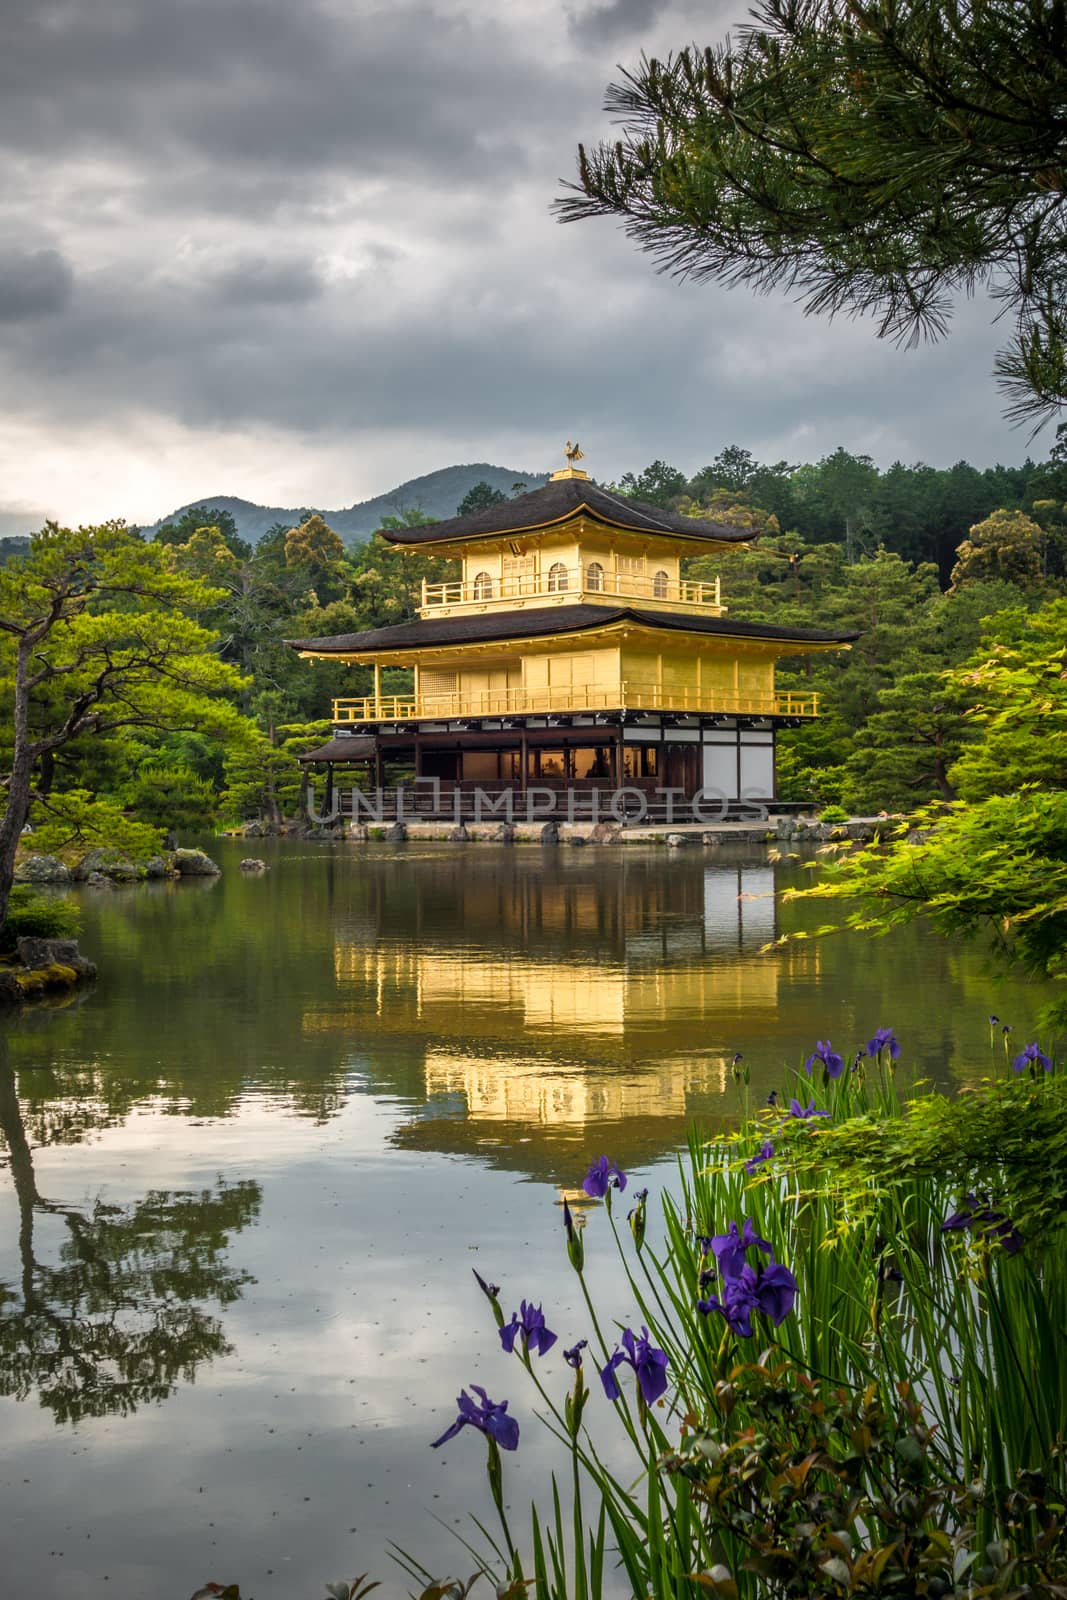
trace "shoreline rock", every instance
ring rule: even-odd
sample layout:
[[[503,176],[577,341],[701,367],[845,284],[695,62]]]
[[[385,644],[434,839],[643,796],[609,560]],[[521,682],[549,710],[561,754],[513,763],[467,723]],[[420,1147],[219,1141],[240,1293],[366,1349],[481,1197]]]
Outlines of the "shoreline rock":
[[[81,954],[76,940],[24,936],[17,941],[19,965],[0,966],[0,1004],[18,1004],[71,988],[96,977],[96,964]]]
[[[21,884],[52,886],[67,886],[74,880],[70,870],[59,857],[52,855],[30,855],[23,857],[16,862],[14,873],[14,882]]]

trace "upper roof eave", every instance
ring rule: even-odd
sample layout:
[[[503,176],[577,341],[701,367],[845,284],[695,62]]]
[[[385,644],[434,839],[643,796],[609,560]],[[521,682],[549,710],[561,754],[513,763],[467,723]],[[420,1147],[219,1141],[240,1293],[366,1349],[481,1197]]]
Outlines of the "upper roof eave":
[[[553,479],[542,487],[503,503],[472,514],[422,526],[383,530],[385,539],[397,545],[424,548],[451,546],[547,531],[583,514],[606,526],[631,533],[670,538],[712,546],[743,545],[757,537],[751,530],[686,516],[615,494],[586,479]]]
[[[292,648],[310,655],[368,656],[423,649],[445,649],[539,637],[590,632],[627,622],[656,631],[735,639],[832,648],[851,644],[860,635],[808,629],[789,629],[776,626],[647,610],[630,606],[608,607],[596,604],[579,604],[572,606],[421,620],[353,634],[283,641]]]

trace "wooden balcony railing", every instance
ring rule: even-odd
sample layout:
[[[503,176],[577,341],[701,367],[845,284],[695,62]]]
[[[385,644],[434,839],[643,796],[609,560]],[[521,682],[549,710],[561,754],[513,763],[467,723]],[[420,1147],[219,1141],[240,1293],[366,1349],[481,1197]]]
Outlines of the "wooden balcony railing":
[[[624,682],[611,686],[577,686],[539,690],[518,688],[480,693],[459,693],[451,695],[400,695],[334,700],[333,713],[335,723],[350,723],[479,718],[515,714],[552,714],[566,712],[634,710],[765,716],[814,717],[818,715],[818,694],[790,690],[759,694],[723,694],[713,690],[672,689]]]
[[[679,603],[699,608],[721,611],[721,587],[719,578],[705,582],[684,580],[679,582],[648,576],[621,574],[576,567],[553,573],[544,573],[499,582],[495,579],[466,582],[422,583],[422,609],[429,610],[439,606],[487,604],[499,600],[532,599],[555,599],[566,594],[575,598],[603,594],[653,605],[657,602]]]

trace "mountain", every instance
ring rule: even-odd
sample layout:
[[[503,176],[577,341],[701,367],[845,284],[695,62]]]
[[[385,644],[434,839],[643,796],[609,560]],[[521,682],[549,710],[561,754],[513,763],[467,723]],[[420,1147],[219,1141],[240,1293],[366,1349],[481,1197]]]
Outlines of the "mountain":
[[[240,536],[253,544],[274,524],[296,525],[313,510],[317,510],[347,544],[363,543],[380,525],[383,517],[415,509],[436,520],[452,517],[470,489],[483,480],[510,497],[516,482],[532,489],[547,481],[547,474],[501,468],[485,462],[448,467],[404,482],[388,492],[338,511],[317,507],[288,508],[261,505],[228,495],[200,497],[181,506],[142,531],[149,538],[162,523],[178,518],[188,510],[200,506],[228,511],[234,518]]]

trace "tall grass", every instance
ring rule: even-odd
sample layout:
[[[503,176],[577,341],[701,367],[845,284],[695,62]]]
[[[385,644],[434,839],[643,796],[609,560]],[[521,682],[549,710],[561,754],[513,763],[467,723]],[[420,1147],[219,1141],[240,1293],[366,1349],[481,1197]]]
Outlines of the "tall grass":
[[[569,1481],[552,1481],[549,1507],[535,1507],[528,1539],[507,1526],[496,1445],[490,1440],[490,1477],[505,1539],[480,1546],[480,1565],[504,1594],[532,1593],[540,1600],[597,1600],[612,1593],[659,1597],[884,1594],[1067,1594],[1063,1452],[1067,1421],[1067,1079],[1035,1067],[986,1079],[954,1101],[916,1087],[905,1100],[887,1051],[834,1078],[796,1073],[777,1105],[752,1108],[739,1071],[740,1116],[731,1130],[692,1133],[675,1189],[656,1196],[663,1226],[646,1230],[644,1199],[621,1222],[619,1192],[605,1196],[620,1271],[634,1312],[627,1322],[667,1356],[668,1391],[651,1405],[631,1373],[614,1405],[605,1400],[599,1375],[617,1346],[585,1282],[584,1242],[573,1233],[561,1240],[581,1281],[589,1316],[584,1362],[558,1386],[555,1359],[514,1347],[541,1404],[540,1416],[571,1453]],[[778,1326],[757,1311],[749,1338],[697,1302],[724,1289],[713,1252],[699,1242],[746,1220],[796,1280],[795,1301]],[[787,1110],[792,1096],[805,1108],[813,1096],[828,1117],[796,1117]],[[745,1165],[770,1143],[775,1154],[750,1171]],[[755,1267],[768,1257],[753,1247],[746,1258]]]

